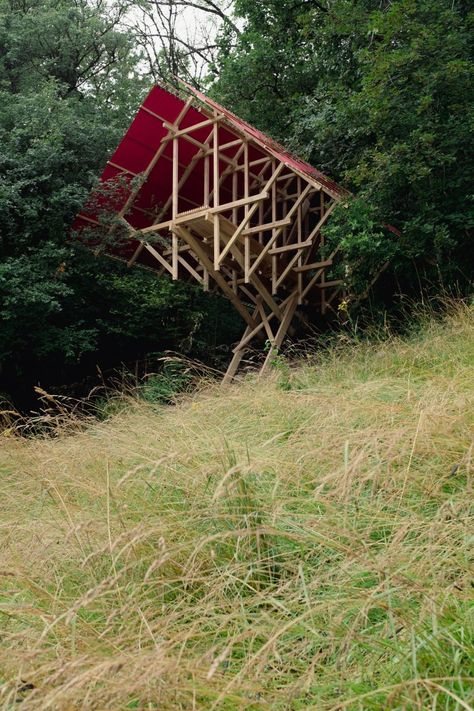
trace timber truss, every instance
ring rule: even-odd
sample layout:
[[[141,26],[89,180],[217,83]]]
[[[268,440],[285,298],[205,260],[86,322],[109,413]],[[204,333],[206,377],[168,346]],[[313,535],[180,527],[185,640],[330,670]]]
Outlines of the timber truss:
[[[229,381],[234,377],[245,353],[256,343],[266,343],[267,354],[262,366],[262,372],[270,365],[275,349],[279,349],[300,307],[306,305],[324,315],[337,311],[337,304],[344,295],[344,280],[331,276],[338,254],[338,248],[327,250],[322,230],[339,200],[346,198],[346,193],[319,172],[285,152],[283,148],[196,91],[185,101],[156,86],[143,104],[129,132],[108,164],[103,180],[122,176],[129,181],[126,197],[116,209],[117,221],[126,231],[125,245],[110,255],[127,260],[128,265],[139,264],[170,275],[172,279],[193,279],[207,290],[214,285],[230,300],[244,320],[246,329],[235,350],[224,380]],[[81,228],[90,223],[100,224],[97,214],[85,209],[75,224]],[[146,144],[149,149],[137,165],[137,143]]]

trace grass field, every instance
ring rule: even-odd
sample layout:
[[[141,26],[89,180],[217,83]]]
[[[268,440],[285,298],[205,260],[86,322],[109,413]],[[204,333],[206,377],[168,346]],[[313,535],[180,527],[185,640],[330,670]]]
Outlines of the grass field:
[[[346,343],[289,368],[283,362],[267,380],[248,379],[225,389],[210,383],[170,407],[129,401],[106,421],[69,429],[54,437],[25,440],[7,430],[0,440],[0,707],[4,709],[215,709],[338,710],[393,709],[470,710],[474,701],[473,666],[473,542],[474,311],[461,306],[442,322],[432,320],[407,339],[389,338],[374,345]]]

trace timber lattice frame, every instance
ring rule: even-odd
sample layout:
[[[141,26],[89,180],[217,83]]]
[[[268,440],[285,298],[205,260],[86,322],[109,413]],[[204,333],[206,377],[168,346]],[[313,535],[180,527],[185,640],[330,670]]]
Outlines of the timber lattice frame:
[[[281,346],[299,306],[309,306],[323,315],[337,311],[337,303],[344,295],[344,280],[330,277],[339,251],[337,247],[329,254],[321,231],[337,204],[347,193],[306,164],[287,153],[279,146],[197,92],[185,101],[156,86],[141,108],[130,132],[138,120],[146,121],[154,141],[153,149],[137,164],[136,155],[120,147],[109,162],[102,179],[124,178],[127,182],[126,196],[114,208],[116,220],[109,233],[119,224],[126,234],[121,247],[110,250],[110,255],[126,261],[129,266],[139,264],[170,275],[172,279],[193,279],[207,291],[213,284],[231,301],[245,322],[246,330],[235,348],[224,381],[232,380],[245,354],[256,340],[267,342],[267,355],[261,368],[262,372],[270,365],[274,351]],[[81,229],[88,225],[101,226],[96,209],[85,209],[76,220],[76,228]],[[172,96],[173,110],[158,111],[164,95]],[[150,98],[154,91],[161,92],[151,103]],[[131,133],[129,140],[139,142]]]

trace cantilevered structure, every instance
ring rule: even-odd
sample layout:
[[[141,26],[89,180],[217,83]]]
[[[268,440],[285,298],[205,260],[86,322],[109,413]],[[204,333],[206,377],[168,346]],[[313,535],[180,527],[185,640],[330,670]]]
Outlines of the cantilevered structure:
[[[140,265],[171,275],[172,279],[194,279],[206,289],[214,285],[231,301],[246,323],[246,330],[237,346],[225,377],[228,382],[233,378],[246,351],[255,342],[269,342],[269,348],[262,370],[268,366],[275,348],[280,348],[299,306],[306,305],[323,315],[336,311],[343,292],[343,281],[331,276],[339,251],[337,247],[327,254],[321,230],[339,201],[348,197],[346,191],[308,164],[287,152],[283,147],[192,87],[186,85],[184,99],[157,85],[151,90],[101,176],[101,183],[122,185],[110,201],[117,218],[106,228],[98,213],[105,199],[91,200],[76,220],[75,227],[79,233],[89,226],[113,233],[119,226],[126,235],[118,244],[109,239],[108,255],[127,261],[128,266]]]

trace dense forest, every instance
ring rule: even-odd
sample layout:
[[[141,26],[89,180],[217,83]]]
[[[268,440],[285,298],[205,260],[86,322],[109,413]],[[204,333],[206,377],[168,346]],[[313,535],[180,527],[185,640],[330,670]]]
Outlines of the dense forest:
[[[337,180],[357,196],[335,214],[327,228],[342,239],[347,263],[365,263],[366,273],[357,272],[358,280],[370,282],[372,265],[388,259],[384,294],[422,295],[469,291],[472,278],[473,176],[473,73],[472,46],[474,13],[468,0],[239,0],[234,2],[170,0],[0,0],[0,394],[24,410],[34,405],[34,384],[81,396],[98,382],[98,373],[124,367],[132,370],[170,349],[219,367],[241,327],[230,306],[221,297],[101,258],[70,239],[72,222],[151,85],[182,76]],[[397,298],[381,301],[381,308],[397,309]],[[189,31],[199,16],[199,33]],[[389,222],[398,234],[382,227]]]

